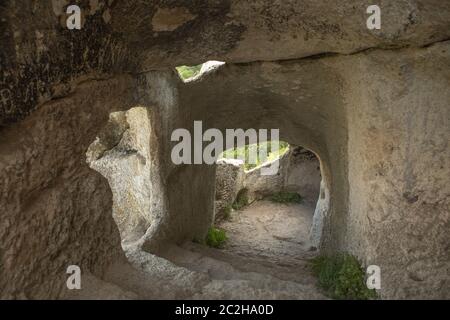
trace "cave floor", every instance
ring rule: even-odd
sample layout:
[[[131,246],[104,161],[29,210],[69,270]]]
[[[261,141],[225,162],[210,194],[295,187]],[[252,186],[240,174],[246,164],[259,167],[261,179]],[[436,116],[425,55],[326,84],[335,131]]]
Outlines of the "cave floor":
[[[309,260],[317,255],[317,251],[309,244],[309,229],[311,225],[314,207],[307,204],[279,204],[263,200],[254,203],[238,211],[233,211],[230,219],[221,222],[216,226],[226,231],[228,239],[224,247],[220,249],[216,249],[193,243],[187,243],[179,247],[172,247],[166,253],[165,258],[180,266],[196,272],[207,274],[212,280],[211,284],[207,285],[203,293],[195,296],[197,298],[230,299],[315,299],[324,298],[316,287],[316,279],[311,273]]]
[[[231,219],[222,221],[218,226],[225,230],[229,239],[223,251],[247,257],[257,258],[280,265],[294,266],[301,262],[314,256],[314,249],[309,242],[309,231],[312,221],[314,208],[307,204],[280,204],[265,200],[255,202],[239,211],[232,212]]]
[[[277,204],[266,201],[257,201],[239,211],[234,211],[229,220],[220,222],[217,226],[227,231],[228,241],[222,249],[211,248],[200,244],[189,242],[179,246],[169,245],[159,257],[136,249],[126,251],[129,263],[117,263],[107,273],[104,280],[90,281],[91,285],[84,289],[84,293],[75,298],[87,299],[91,298],[168,299],[325,299],[316,285],[316,279],[311,273],[309,260],[317,254],[316,250],[309,245],[308,234],[314,208],[306,204]]]

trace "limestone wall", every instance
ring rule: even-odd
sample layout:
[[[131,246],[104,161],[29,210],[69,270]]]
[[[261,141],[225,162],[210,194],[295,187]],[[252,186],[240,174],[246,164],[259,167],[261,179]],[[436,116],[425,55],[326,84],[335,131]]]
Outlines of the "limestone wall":
[[[348,172],[349,186],[349,211],[346,224],[346,247],[365,259],[368,263],[380,265],[383,275],[385,297],[397,298],[408,297],[449,298],[450,288],[448,273],[450,262],[449,248],[450,240],[450,187],[448,181],[450,174],[450,151],[449,147],[450,125],[449,91],[450,81],[448,66],[450,62],[450,44],[446,42],[422,50],[384,51],[369,53],[359,56],[357,60],[348,59],[342,67],[346,70],[353,68],[346,81],[346,98],[348,110],[349,136],[348,147],[349,165]]]
[[[122,242],[137,242],[142,238],[154,220],[154,216],[160,215],[163,210],[163,203],[162,190],[157,159],[153,159],[150,150],[152,146],[150,136],[152,132],[150,114],[146,107],[136,107],[126,112],[117,112],[110,115],[110,121],[103,134],[88,148],[88,162],[91,167],[107,178],[113,194],[113,216],[119,228],[121,235]],[[112,142],[104,139],[109,134],[116,132],[117,136]]]
[[[70,2],[64,0],[42,1],[38,2],[3,0],[0,8],[1,20],[1,69],[12,72],[1,72],[0,83],[3,98],[0,113],[0,122],[2,126],[22,119],[45,101],[68,94],[73,81],[88,76],[104,77],[123,72],[136,73],[181,65],[193,65],[210,60],[237,62],[289,60],[327,53],[349,54],[372,48],[400,48],[406,46],[418,47],[449,39],[450,24],[448,3],[441,0],[380,1],[383,11],[383,29],[374,31],[366,28],[366,9],[372,2],[367,0],[339,2],[327,0],[282,1],[275,6],[272,0],[250,2],[235,0],[224,0],[201,4],[182,0],[142,1],[126,0],[114,2],[107,0],[76,0],[83,10],[82,29],[75,32],[67,30],[65,8]],[[165,23],[160,17],[174,17]]]
[[[242,161],[238,159],[217,159],[215,182],[214,217],[215,221],[223,219],[231,208],[231,207],[243,185],[243,180],[245,175]]]
[[[112,195],[107,180],[87,166],[84,153],[95,138],[98,130],[107,122],[110,110],[119,110],[132,104],[131,93],[135,83],[127,76],[105,81],[92,81],[79,86],[74,94],[66,98],[47,103],[20,124],[3,130],[0,139],[0,203],[1,213],[0,236],[0,297],[5,298],[54,298],[64,293],[66,280],[66,270],[69,265],[79,265],[84,272],[101,276],[110,263],[124,258],[120,245],[120,236],[111,215]]]

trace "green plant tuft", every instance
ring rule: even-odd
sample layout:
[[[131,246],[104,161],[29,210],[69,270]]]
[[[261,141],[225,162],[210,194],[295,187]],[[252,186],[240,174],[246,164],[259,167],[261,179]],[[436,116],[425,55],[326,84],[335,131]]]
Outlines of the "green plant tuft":
[[[247,171],[263,165],[271,161],[281,158],[289,149],[289,143],[282,141],[279,142],[279,149],[276,151],[272,151],[272,146],[271,141],[268,142],[262,142],[258,144],[251,144],[240,147],[237,147],[226,150],[219,156],[219,158],[236,159],[240,159],[244,160],[244,169]],[[258,156],[255,163],[250,163],[250,152],[255,152]],[[266,150],[266,155],[262,160],[259,156],[261,147]]]
[[[237,210],[239,210],[246,206],[249,202],[248,195],[248,189],[246,188],[242,188],[238,193],[236,197],[236,199],[232,205],[232,209]]]
[[[180,77],[184,80],[190,79],[191,78],[195,76],[200,72],[202,65],[201,63],[200,65],[194,66],[182,66],[176,67],[176,71],[177,70]]]
[[[282,203],[302,203],[303,199],[301,195],[297,193],[291,192],[287,192],[281,191],[283,192],[278,192],[274,194],[270,197],[271,202]]]
[[[208,231],[208,233],[205,241],[208,246],[215,248],[222,248],[225,243],[227,239],[227,236],[225,231],[217,228],[211,227]]]
[[[360,263],[356,257],[345,253],[332,256],[319,256],[312,260],[312,269],[314,273],[318,278],[318,284],[325,292],[329,296],[334,299],[366,300],[371,299],[376,299],[377,295],[376,291],[372,289],[368,289],[365,282],[365,273]]]

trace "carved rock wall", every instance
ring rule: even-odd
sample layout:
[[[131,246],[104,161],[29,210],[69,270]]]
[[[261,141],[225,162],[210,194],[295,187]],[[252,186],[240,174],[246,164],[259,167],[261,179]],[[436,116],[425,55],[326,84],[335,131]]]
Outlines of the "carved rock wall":
[[[282,128],[280,139],[311,149],[320,158],[325,204],[321,249],[325,251],[347,250],[369,263],[382,266],[383,285],[382,296],[388,298],[449,297],[449,151],[449,72],[450,9],[448,2],[439,0],[379,1],[384,13],[381,31],[369,31],[365,26],[365,11],[370,1],[256,1],[139,1],[75,1],[84,9],[83,29],[75,32],[65,29],[64,1],[7,1],[0,3],[0,206],[2,210],[0,229],[0,288],[2,297],[25,298],[58,297],[65,285],[65,268],[68,263],[78,264],[99,277],[112,261],[123,258],[120,248],[119,233],[111,215],[112,197],[107,181],[86,164],[85,153],[108,120],[110,113],[141,105],[152,110],[153,127],[159,155],[164,209],[147,231],[143,249],[157,251],[165,242],[190,240],[205,233],[213,218],[215,168],[210,166],[174,166],[170,160],[170,133],[175,128],[191,128],[193,120],[203,120],[204,128]],[[223,60],[229,64],[193,82],[183,84],[169,68],[183,64],[196,64],[206,60]]]

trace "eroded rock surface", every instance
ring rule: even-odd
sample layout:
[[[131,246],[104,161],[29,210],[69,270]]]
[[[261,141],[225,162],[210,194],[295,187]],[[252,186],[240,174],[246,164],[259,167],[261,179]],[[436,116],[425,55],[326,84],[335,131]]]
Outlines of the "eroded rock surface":
[[[87,160],[91,167],[107,178],[113,194],[113,216],[119,228],[123,242],[135,242],[140,240],[154,221],[156,216],[161,215],[162,208],[161,185],[159,178],[157,162],[152,158],[150,136],[152,132],[149,113],[147,109],[142,107],[136,107],[126,112],[111,113],[109,124],[103,130],[103,138],[98,138],[90,147],[87,154]],[[115,133],[115,138],[109,137]]]
[[[217,161],[215,181],[215,198],[214,219],[217,220],[223,219],[231,209],[231,207],[242,187],[242,181],[245,175],[242,161],[238,159],[219,159]]]
[[[130,96],[135,83],[128,76],[113,80],[90,82],[79,86],[73,96],[46,104],[20,124],[2,131],[0,141],[0,181],[1,191],[0,206],[2,210],[0,229],[1,248],[0,289],[2,298],[55,298],[65,290],[66,270],[69,265],[78,265],[84,270],[100,277],[111,262],[124,260],[124,255],[120,248],[120,237],[111,215],[112,195],[107,180],[87,166],[84,155],[90,143],[94,140],[98,129],[107,121],[110,110],[127,108],[132,100]]]

